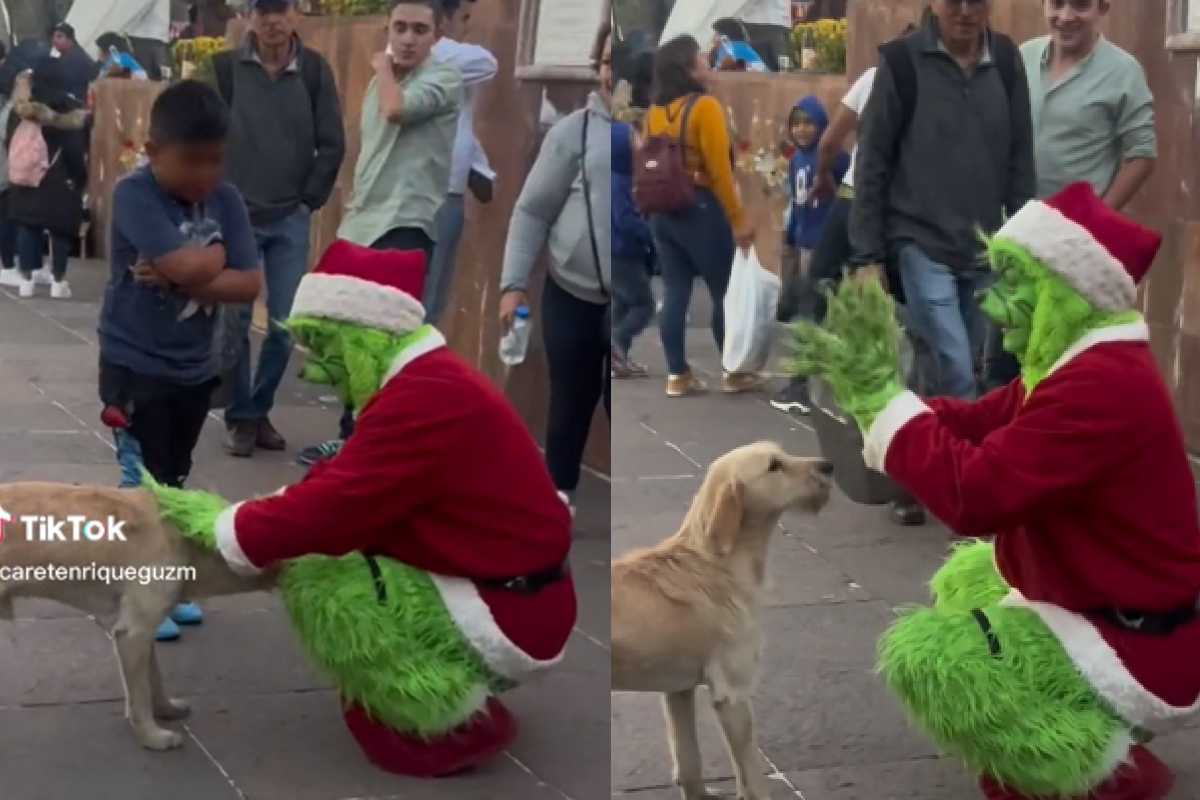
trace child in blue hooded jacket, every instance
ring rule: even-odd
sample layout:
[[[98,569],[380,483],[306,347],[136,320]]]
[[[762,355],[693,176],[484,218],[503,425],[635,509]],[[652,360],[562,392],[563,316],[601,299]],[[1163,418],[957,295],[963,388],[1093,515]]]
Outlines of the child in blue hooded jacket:
[[[654,259],[652,239],[649,227],[637,208],[633,195],[633,129],[628,123],[614,122],[612,126],[611,188],[612,238],[613,267],[612,272],[612,337],[611,372],[613,378],[645,377],[648,373],[647,368],[629,358],[629,351],[635,337],[644,331],[654,317],[654,301],[649,273]]]
[[[817,97],[810,95],[799,101],[793,108],[789,117],[788,130],[790,142],[796,149],[789,168],[789,192],[791,199],[784,243],[781,274],[782,290],[778,311],[779,321],[789,322],[799,316],[811,319],[815,312],[817,293],[809,278],[813,252],[820,240],[825,222],[833,205],[832,200],[822,201],[814,196],[813,190],[818,170],[818,145],[829,123],[825,108]],[[843,151],[839,153],[833,167],[834,178],[840,183],[849,166],[850,156]]]

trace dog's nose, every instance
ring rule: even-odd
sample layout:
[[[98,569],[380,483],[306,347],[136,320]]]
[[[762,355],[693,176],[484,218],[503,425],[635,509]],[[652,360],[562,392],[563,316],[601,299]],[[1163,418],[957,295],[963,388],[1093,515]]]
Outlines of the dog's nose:
[[[827,477],[832,475],[834,471],[834,466],[832,462],[824,460],[817,463],[815,467],[817,472],[822,475]]]

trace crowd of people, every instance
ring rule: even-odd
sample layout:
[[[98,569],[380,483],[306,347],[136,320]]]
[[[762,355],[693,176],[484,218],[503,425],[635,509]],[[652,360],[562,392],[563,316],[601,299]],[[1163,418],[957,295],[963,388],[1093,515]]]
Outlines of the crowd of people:
[[[1150,175],[1157,155],[1152,97],[1141,64],[1101,34],[1110,0],[1043,0],[1049,33],[1019,45],[990,27],[991,0],[931,0],[920,22],[880,48],[880,63],[859,76],[831,117],[815,96],[799,99],[788,120],[786,135],[792,155],[788,185],[791,202],[783,250],[781,320],[824,317],[823,288],[840,279],[844,270],[879,273],[902,306],[915,356],[909,380],[925,394],[970,398],[1014,379],[1017,364],[1000,346],[999,332],[981,316],[977,297],[995,278],[981,259],[980,233],[994,231],[1031,198],[1048,198],[1072,182],[1087,181],[1114,210],[1126,207]],[[749,219],[735,192],[725,111],[710,89],[711,63],[694,37],[684,36],[665,41],[654,55],[652,103],[645,114],[643,137],[668,136],[680,142],[696,192],[696,202],[681,212],[649,215],[650,238],[639,237],[639,221],[623,209],[613,235],[620,241],[642,242],[662,273],[663,303],[660,326],[667,363],[667,394],[678,397],[702,389],[683,356],[683,328],[694,277],[702,278],[714,300],[713,335],[722,346],[721,306],[736,243],[746,247],[756,239],[756,220]],[[805,414],[812,408],[805,380],[797,377],[771,400],[782,411]],[[614,277],[618,297],[625,282],[636,296],[644,271],[621,259]],[[901,500],[894,509],[897,522],[921,524],[926,516],[917,504]],[[753,376],[725,375],[722,389],[737,391],[755,386]],[[630,335],[624,327],[614,338],[614,364],[628,352]],[[614,221],[631,195],[614,184]],[[857,137],[847,165],[845,147],[852,133]],[[621,370],[619,377],[644,372]]]

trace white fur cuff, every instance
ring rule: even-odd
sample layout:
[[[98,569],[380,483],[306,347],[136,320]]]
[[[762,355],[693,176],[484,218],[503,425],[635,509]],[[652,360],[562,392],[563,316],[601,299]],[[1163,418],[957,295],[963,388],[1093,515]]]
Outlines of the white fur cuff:
[[[245,503],[236,503],[223,511],[218,517],[214,525],[217,545],[219,551],[233,572],[246,577],[252,577],[263,572],[251,562],[242,549],[237,537],[236,526],[236,517],[238,509]]]
[[[896,434],[914,418],[932,410],[913,392],[906,390],[894,397],[877,416],[865,438],[863,455],[867,467],[882,473],[885,469],[887,453]]]
[[[418,300],[398,289],[347,275],[337,275],[322,273],[310,273],[301,280],[292,305],[291,315],[323,318],[371,327],[403,335],[413,332],[425,322],[425,309]]]

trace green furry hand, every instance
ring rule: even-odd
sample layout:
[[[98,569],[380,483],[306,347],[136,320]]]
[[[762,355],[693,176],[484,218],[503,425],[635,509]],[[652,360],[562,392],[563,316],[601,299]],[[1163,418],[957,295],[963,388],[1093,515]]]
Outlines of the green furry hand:
[[[158,502],[160,512],[164,520],[176,526],[184,536],[211,550],[216,550],[215,524],[218,517],[231,503],[216,494],[203,491],[171,488],[158,483],[148,472],[143,469],[142,487],[150,491]]]
[[[810,322],[800,322],[792,326],[794,337],[792,371],[800,376],[821,378],[828,382],[840,407],[856,420],[862,430],[868,430],[877,415],[903,388],[899,365],[899,346],[901,330],[896,320],[894,303],[877,279],[860,280],[844,279],[837,290],[828,294],[828,309],[824,325],[818,326]]]

